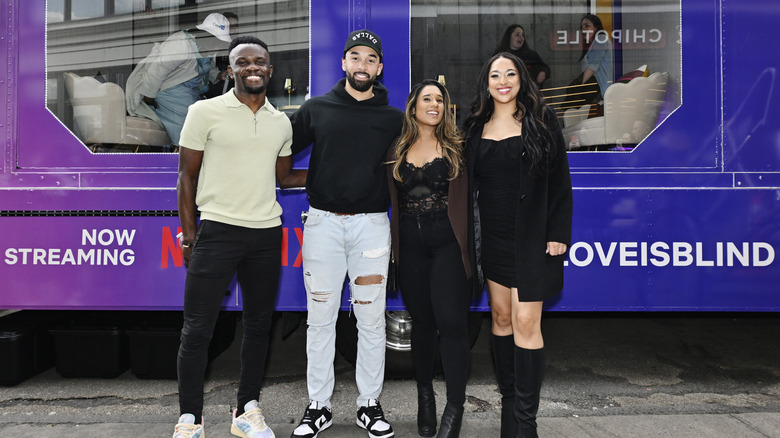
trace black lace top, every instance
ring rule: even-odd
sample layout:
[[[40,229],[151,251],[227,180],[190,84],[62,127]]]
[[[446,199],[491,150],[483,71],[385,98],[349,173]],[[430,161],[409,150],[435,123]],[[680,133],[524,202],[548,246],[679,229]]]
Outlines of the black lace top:
[[[402,181],[395,181],[399,195],[399,211],[404,214],[421,215],[447,211],[449,182],[449,166],[444,158],[438,157],[420,167],[404,161],[399,169]]]

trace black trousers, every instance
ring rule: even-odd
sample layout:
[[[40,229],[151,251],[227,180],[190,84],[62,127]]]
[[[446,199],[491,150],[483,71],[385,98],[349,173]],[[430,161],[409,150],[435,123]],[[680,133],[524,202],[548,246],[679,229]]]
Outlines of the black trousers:
[[[264,374],[274,307],[277,295],[281,264],[282,226],[264,229],[252,229],[211,221],[202,221],[195,240],[186,278],[184,298],[184,321],[177,363],[179,391],[180,412],[194,414],[196,419],[202,416],[204,376],[208,360],[208,348],[225,293],[236,273],[243,300],[243,336],[241,352],[241,372],[238,389],[237,401],[240,411],[247,402],[258,398]]]
[[[412,354],[417,385],[430,385],[433,379],[436,351],[437,331],[440,338],[440,350],[446,381],[448,402],[460,405],[465,401],[465,390],[469,372],[470,344],[468,334],[468,319],[471,294],[470,282],[467,278],[461,257],[461,253],[446,212],[428,216],[400,215],[399,284],[403,299],[412,319]]]

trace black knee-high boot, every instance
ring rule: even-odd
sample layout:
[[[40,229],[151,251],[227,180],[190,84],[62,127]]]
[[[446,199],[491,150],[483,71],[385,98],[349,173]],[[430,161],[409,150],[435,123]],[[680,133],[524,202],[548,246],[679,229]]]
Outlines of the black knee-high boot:
[[[502,397],[501,424],[501,438],[515,438],[517,431],[517,423],[514,415],[515,393],[515,369],[514,342],[513,335],[499,336],[491,333],[491,342],[495,367],[495,371],[500,393]]]
[[[536,415],[538,411],[544,370],[544,349],[530,350],[515,346],[514,352],[515,364],[515,398],[514,413],[518,427],[516,438],[538,438],[537,431]]]

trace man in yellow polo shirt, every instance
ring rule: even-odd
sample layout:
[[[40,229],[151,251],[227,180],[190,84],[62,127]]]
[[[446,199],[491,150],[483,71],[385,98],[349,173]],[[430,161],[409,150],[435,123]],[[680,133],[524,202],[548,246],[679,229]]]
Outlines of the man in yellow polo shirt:
[[[225,291],[236,272],[242,290],[244,331],[241,359],[241,372],[231,434],[247,438],[272,438],[274,432],[265,424],[258,402],[268,347],[269,332],[278,288],[282,244],[281,207],[276,199],[275,180],[283,188],[305,185],[306,170],[292,170],[291,144],[292,130],[288,118],[272,106],[265,96],[273,70],[266,44],[255,37],[243,36],[233,40],[229,48],[229,74],[235,78],[235,88],[222,96],[197,102],[190,107],[182,130],[177,191],[179,215],[182,227],[182,247],[187,273],[184,297],[184,321],[178,358],[180,416],[173,438],[198,438],[203,436],[203,386],[209,344]],[[196,226],[196,209],[200,211],[200,225]]]

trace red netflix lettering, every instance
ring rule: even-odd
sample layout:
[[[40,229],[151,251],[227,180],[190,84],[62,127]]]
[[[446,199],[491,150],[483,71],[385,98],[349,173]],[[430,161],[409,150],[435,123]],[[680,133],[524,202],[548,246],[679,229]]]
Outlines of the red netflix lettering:
[[[169,227],[163,227],[162,232],[161,265],[161,269],[168,269],[169,257],[173,259],[173,265],[180,268],[183,264],[183,256],[181,247],[179,246],[174,234]],[[181,232],[181,228],[177,226],[176,233],[177,234]]]
[[[296,259],[293,265],[293,267],[301,267],[302,265],[302,248],[303,232],[302,228],[295,228],[296,237],[297,237],[299,243],[299,247],[301,248],[298,252]]]
[[[172,232],[170,227],[162,227],[161,248],[161,269],[168,269],[172,259],[174,268],[183,266],[183,257],[182,250],[175,235],[181,232],[181,227],[176,227],[176,233]],[[290,237],[289,228],[283,226],[283,238],[281,250],[281,266],[285,267],[289,266],[290,248]],[[294,261],[291,267],[298,268],[302,266],[302,252],[303,228],[294,228],[294,232],[298,243],[298,250]]]

